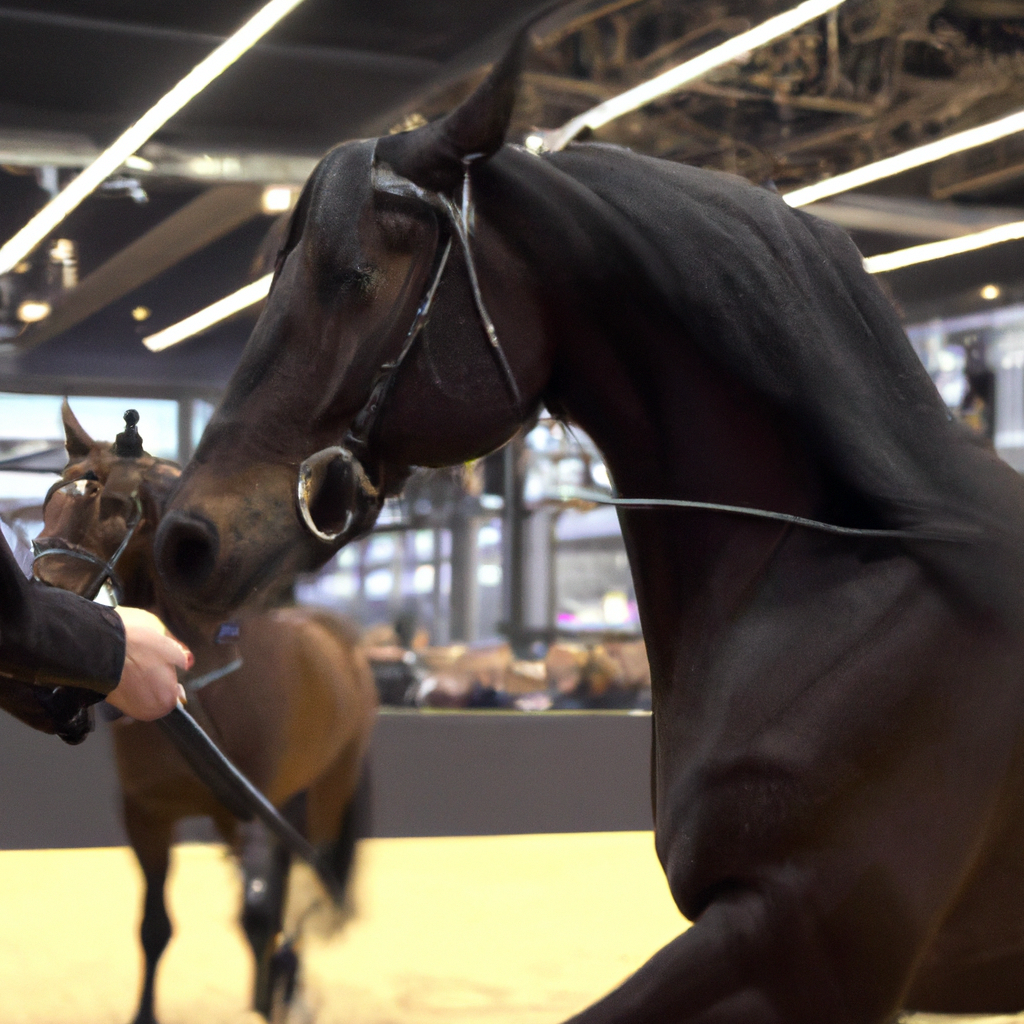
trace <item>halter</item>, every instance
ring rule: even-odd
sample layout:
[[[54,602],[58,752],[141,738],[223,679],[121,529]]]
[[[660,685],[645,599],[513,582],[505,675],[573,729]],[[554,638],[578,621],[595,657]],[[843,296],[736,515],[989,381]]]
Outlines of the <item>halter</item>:
[[[35,567],[44,558],[55,556],[68,557],[89,563],[99,570],[81,595],[93,601],[105,583],[109,583],[115,602],[120,605],[124,600],[124,588],[116,572],[117,564],[140,525],[143,517],[142,506],[136,489],[130,496],[134,511],[127,523],[126,533],[110,559],[105,559],[84,548],[63,541],[44,547],[37,540],[32,541],[33,556],[33,577],[44,582],[37,572]],[[48,491],[43,504],[44,509],[54,492],[82,480],[93,480],[91,476],[85,475],[74,479],[57,481]]]
[[[347,510],[344,524],[337,531],[325,531],[316,526],[309,509],[316,469],[339,458],[368,482],[362,460],[368,453],[386,402],[394,388],[397,374],[429,320],[433,302],[447,265],[454,237],[461,247],[477,314],[517,413],[522,413],[522,396],[483,298],[471,245],[475,219],[470,177],[471,163],[480,156],[476,153],[463,159],[463,179],[459,205],[445,195],[422,188],[383,165],[377,165],[375,153],[371,163],[372,186],[377,191],[421,201],[442,214],[449,224],[452,232],[435,249],[427,285],[398,355],[392,360],[382,364],[374,380],[369,397],[354,418],[342,445],[324,449],[307,458],[299,468],[297,491],[298,507],[303,524],[318,539],[332,544],[351,528],[354,515],[351,509]]]

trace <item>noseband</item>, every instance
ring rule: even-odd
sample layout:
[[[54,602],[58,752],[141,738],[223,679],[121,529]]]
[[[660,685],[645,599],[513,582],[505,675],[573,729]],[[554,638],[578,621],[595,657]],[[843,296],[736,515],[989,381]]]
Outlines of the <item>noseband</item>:
[[[136,489],[130,496],[133,508],[125,534],[117,548],[109,559],[105,559],[84,548],[64,542],[56,543],[52,546],[43,546],[36,540],[32,541],[33,556],[33,576],[43,582],[37,571],[37,565],[43,559],[55,556],[66,557],[89,563],[99,570],[81,596],[93,601],[105,583],[109,582],[116,604],[124,603],[124,588],[116,572],[117,564],[140,525],[143,517],[142,506]],[[54,492],[79,481],[93,479],[86,476],[56,482],[45,496],[43,510]]]
[[[523,399],[483,298],[471,246],[475,217],[471,191],[470,168],[475,156],[465,158],[460,204],[456,204],[448,196],[422,188],[383,165],[378,165],[374,156],[371,165],[373,190],[421,201],[442,214],[452,232],[437,244],[426,288],[397,356],[380,367],[366,402],[354,418],[341,446],[326,448],[309,457],[299,467],[297,501],[302,523],[316,538],[328,543],[334,543],[352,527],[355,512],[348,510],[343,524],[339,530],[324,530],[316,526],[310,509],[317,469],[339,458],[359,478],[364,489],[374,490],[365,469],[365,464],[386,403],[394,387],[398,371],[428,323],[434,299],[447,265],[454,237],[461,247],[477,314],[517,413],[521,413]]]

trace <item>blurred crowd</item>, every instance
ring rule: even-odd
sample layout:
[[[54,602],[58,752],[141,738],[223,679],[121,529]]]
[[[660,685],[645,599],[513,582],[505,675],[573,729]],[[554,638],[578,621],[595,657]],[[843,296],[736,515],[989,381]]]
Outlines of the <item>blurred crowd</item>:
[[[398,627],[383,625],[369,628],[363,641],[376,679],[383,705],[436,708],[487,708],[532,711],[554,710],[651,709],[650,670],[643,640],[550,643],[540,658],[517,659],[510,644],[500,642],[469,646],[462,644],[431,647],[425,630],[402,636],[401,622]]]

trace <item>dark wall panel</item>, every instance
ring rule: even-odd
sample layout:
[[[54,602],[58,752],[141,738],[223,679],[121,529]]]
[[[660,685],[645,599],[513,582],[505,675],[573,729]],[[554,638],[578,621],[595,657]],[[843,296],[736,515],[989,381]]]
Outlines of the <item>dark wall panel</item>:
[[[503,834],[550,832],[637,830],[652,828],[649,793],[650,717],[625,713],[590,714],[438,713],[397,712],[381,714],[370,759],[374,797],[374,834],[383,837]],[[122,845],[126,840],[120,817],[109,729],[103,725],[79,747],[68,747],[58,739],[38,733],[0,713],[0,849],[80,847]],[[208,830],[192,827],[183,833],[190,838],[212,837]]]
[[[381,716],[375,742],[372,768],[375,799],[374,833],[383,837],[635,830],[652,828],[649,776],[650,722],[649,715],[609,714],[440,714],[396,713]]]

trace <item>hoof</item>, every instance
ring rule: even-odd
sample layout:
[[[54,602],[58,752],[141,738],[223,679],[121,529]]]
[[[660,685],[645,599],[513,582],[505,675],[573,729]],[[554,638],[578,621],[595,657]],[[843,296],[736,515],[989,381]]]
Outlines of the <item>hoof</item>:
[[[272,955],[270,967],[272,989],[281,994],[285,1003],[289,1003],[294,995],[298,978],[299,960],[294,948],[290,942],[286,942]]]
[[[271,1024],[286,1024],[291,1018],[290,1012],[297,990],[299,975],[299,958],[291,942],[285,942],[271,956],[270,967],[271,1010],[269,1018]]]

